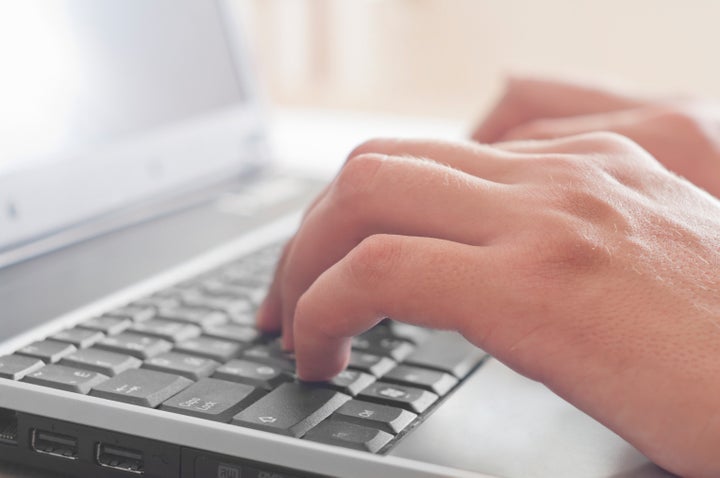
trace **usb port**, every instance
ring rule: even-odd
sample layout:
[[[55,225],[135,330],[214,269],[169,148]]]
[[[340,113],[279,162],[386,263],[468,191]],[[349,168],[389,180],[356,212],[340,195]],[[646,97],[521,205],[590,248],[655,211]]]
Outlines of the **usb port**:
[[[33,429],[31,435],[31,449],[37,453],[49,455],[70,460],[77,460],[79,453],[78,442],[77,438],[68,435],[60,434],[43,430]]]
[[[135,474],[140,475],[144,474],[144,457],[142,451],[102,443],[98,443],[96,447],[96,461],[99,466]]]
[[[17,414],[11,410],[0,409],[0,444],[12,445],[16,445],[18,444],[17,440],[18,424]]]

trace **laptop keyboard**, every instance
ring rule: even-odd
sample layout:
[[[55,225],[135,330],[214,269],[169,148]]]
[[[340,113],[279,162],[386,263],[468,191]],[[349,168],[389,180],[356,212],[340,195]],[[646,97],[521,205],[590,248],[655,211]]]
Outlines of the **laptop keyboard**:
[[[327,383],[303,383],[296,380],[294,356],[282,350],[277,337],[264,335],[254,328],[254,315],[272,277],[280,246],[273,245],[226,265],[55,334],[0,359],[0,379],[14,380],[136,405],[375,453],[385,452],[419,423],[486,358],[486,354],[454,334],[432,331],[387,320],[353,340],[349,368]]]

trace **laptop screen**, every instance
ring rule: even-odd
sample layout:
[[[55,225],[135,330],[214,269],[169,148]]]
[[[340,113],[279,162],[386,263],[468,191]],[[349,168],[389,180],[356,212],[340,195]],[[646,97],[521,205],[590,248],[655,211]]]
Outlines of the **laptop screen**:
[[[216,128],[207,122],[221,123],[249,99],[226,26],[225,11],[217,2],[203,0],[25,0],[0,4],[0,249],[119,207],[128,202],[153,194],[158,189],[167,189],[226,167],[228,160],[203,157],[187,162],[157,142],[174,134],[178,143],[199,135],[203,128],[208,138]],[[134,160],[145,160],[152,155],[158,170],[166,173],[155,181],[131,176]],[[110,190],[97,188],[84,192],[88,182],[113,185]],[[104,176],[112,172],[112,183]]]

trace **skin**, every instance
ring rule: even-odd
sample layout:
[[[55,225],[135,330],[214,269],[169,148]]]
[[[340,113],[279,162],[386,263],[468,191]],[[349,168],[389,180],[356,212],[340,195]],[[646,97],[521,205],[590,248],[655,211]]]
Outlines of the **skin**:
[[[614,133],[587,133],[562,138],[531,141],[507,141],[491,145],[468,142],[373,140],[355,149],[334,181],[309,209],[296,236],[287,246],[269,295],[258,314],[258,325],[267,331],[282,328],[285,348],[296,350],[299,378],[312,381],[329,379],[347,365],[351,337],[370,328],[385,316],[417,325],[455,330],[515,370],[542,383],[625,438],[659,465],[684,476],[720,476],[720,288],[720,200],[671,172],[635,142]],[[550,111],[507,110],[502,100],[474,135],[477,140],[494,141],[515,137],[522,127],[550,117],[553,121],[579,115],[600,114],[600,108],[623,108],[621,97],[587,88],[588,97],[563,105],[549,100]]]

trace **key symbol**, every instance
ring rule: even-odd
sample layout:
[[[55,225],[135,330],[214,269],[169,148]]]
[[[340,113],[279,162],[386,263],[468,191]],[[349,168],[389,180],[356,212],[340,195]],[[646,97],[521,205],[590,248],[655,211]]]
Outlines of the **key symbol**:
[[[389,387],[383,389],[379,391],[379,394],[388,397],[397,399],[398,398],[405,396],[405,392],[401,390]]]
[[[365,418],[369,418],[373,416],[375,412],[371,410],[364,410],[357,415],[360,417]]]
[[[278,420],[277,419],[276,417],[268,416],[264,416],[262,417],[258,417],[259,420],[263,423],[274,423]]]
[[[258,374],[265,375],[271,375],[275,373],[275,371],[272,367],[262,366],[263,367],[258,367],[256,370]]]

